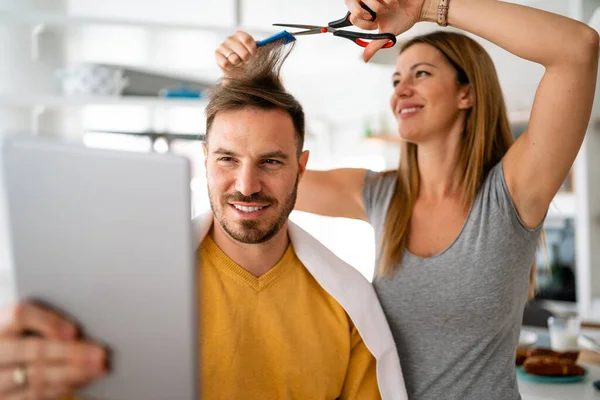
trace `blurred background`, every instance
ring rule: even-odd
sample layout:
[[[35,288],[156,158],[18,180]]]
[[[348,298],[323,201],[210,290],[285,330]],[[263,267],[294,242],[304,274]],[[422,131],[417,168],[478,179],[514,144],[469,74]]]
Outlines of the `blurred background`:
[[[143,152],[172,153],[188,157],[192,164],[193,215],[209,210],[201,145],[205,124],[206,90],[216,83],[221,74],[214,60],[214,49],[238,28],[249,32],[258,40],[279,31],[272,23],[325,24],[346,14],[343,0],[218,0],[101,0],[0,0],[0,135],[16,134],[66,138],[94,147]],[[396,49],[382,50],[368,65],[361,62],[362,49],[351,42],[328,35],[300,37],[283,69],[283,78],[289,91],[303,104],[307,115],[307,147],[311,152],[309,168],[361,167],[376,170],[393,169],[398,165],[399,149],[395,122],[389,107]],[[549,309],[578,310],[586,319],[600,321],[600,97],[598,91],[585,143],[568,178],[551,206],[546,223],[546,247],[538,252],[540,290],[536,301]],[[375,248],[372,229],[364,222],[328,218],[293,212],[292,218],[370,280],[373,273]],[[478,39],[495,61],[516,138],[525,130],[536,87],[544,68],[516,57],[488,42]],[[524,0],[512,1],[574,18],[600,30],[600,0]],[[399,40],[437,29],[435,24],[422,23],[400,36]],[[10,292],[5,270],[0,265],[0,303]]]

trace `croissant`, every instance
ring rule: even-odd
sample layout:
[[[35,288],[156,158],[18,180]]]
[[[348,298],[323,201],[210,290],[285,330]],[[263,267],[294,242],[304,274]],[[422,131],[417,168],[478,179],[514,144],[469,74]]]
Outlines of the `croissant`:
[[[570,360],[576,362],[579,355],[579,351],[557,352],[547,348],[528,348],[525,354],[526,358],[536,356],[546,356]]]
[[[546,376],[579,376],[584,374],[585,370],[580,366],[576,364],[570,359],[553,357],[554,356],[534,356],[530,357],[527,357],[523,363],[523,368],[528,374]]]

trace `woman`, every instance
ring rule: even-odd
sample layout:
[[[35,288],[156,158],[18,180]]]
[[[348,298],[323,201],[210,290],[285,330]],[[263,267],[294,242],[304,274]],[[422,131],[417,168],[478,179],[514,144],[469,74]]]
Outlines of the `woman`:
[[[527,131],[513,144],[502,93],[492,61],[482,47],[464,35],[442,31],[415,38],[402,46],[392,79],[394,89],[390,103],[398,122],[398,133],[403,140],[399,170],[380,174],[358,169],[307,172],[301,184],[296,209],[318,214],[367,220],[374,228],[379,251],[374,285],[388,319],[396,341],[410,399],[520,399],[515,374],[515,356],[523,310],[529,292],[536,245],[548,207],[571,168],[584,137],[592,108],[598,62],[599,35],[587,26],[570,19],[528,7],[491,0],[415,0],[363,0],[378,16],[372,23],[357,0],[345,0],[353,23],[361,28],[401,34],[418,21],[438,21],[477,35],[520,57],[542,64],[546,70],[537,90]],[[238,31],[218,48],[215,55],[226,77],[232,74],[234,65],[251,57],[257,47],[249,36]],[[372,42],[363,53],[367,61],[385,42]]]

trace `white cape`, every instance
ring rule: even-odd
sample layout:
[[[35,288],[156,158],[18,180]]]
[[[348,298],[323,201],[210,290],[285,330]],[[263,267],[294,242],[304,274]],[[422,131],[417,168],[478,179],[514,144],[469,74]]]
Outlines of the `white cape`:
[[[288,233],[297,257],[320,285],[344,308],[359,332],[365,344],[377,361],[377,377],[380,393],[383,400],[408,400],[396,347],[388,324],[372,285],[366,280],[362,274],[336,256],[317,240],[291,221],[288,221]],[[193,228],[197,247],[201,243],[213,224],[213,214],[209,212],[198,217],[193,220]]]

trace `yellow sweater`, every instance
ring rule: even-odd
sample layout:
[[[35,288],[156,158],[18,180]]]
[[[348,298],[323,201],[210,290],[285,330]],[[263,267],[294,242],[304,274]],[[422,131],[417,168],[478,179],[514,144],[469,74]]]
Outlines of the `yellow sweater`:
[[[277,265],[258,279],[235,263],[220,250],[208,235],[201,246],[198,256],[200,267],[198,277],[201,288],[201,320],[203,324],[199,343],[201,380],[205,399],[250,400],[320,399],[356,399],[367,400],[380,398],[376,378],[376,363],[345,311],[316,281],[296,256],[291,245]]]

